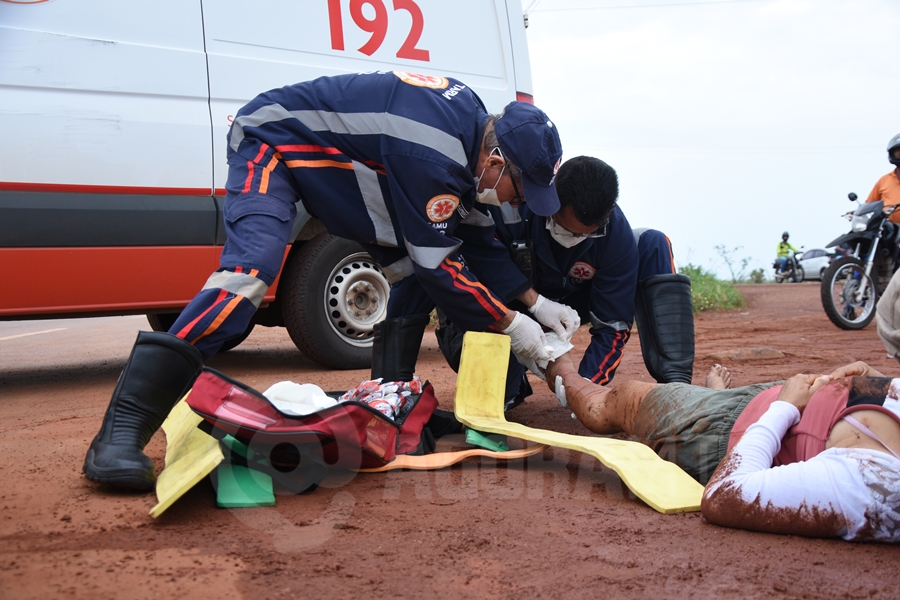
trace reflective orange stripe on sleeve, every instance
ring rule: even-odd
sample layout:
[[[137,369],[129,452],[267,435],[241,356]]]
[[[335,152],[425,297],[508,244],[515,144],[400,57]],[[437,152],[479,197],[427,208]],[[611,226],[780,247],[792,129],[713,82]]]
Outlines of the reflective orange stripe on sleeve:
[[[353,164],[348,162],[333,161],[327,160],[289,160],[284,163],[290,168],[338,168],[342,169],[353,170]]]
[[[441,263],[440,267],[451,275],[454,287],[472,294],[475,299],[495,320],[499,320],[507,314],[508,310],[504,304],[495,298],[487,288],[477,281],[472,281],[461,275],[462,264],[447,258]]]
[[[280,145],[275,147],[277,151],[284,153],[294,152],[334,154],[342,155],[343,153],[339,149],[332,147],[326,147],[315,145]]]

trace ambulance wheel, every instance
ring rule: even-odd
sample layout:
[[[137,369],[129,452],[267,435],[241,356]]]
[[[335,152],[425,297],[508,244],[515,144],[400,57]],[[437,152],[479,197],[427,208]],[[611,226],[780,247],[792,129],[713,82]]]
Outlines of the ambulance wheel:
[[[171,327],[175,322],[180,313],[152,313],[146,315],[148,321],[152,330],[158,332],[168,332]],[[252,321],[240,336],[229,340],[223,344],[217,353],[224,353],[240,345],[250,334],[253,330],[255,325]]]
[[[284,267],[278,290],[284,323],[293,341],[303,354],[321,365],[337,369],[361,369],[371,367],[373,334],[374,325],[385,318],[390,287],[381,269],[362,248],[359,244],[323,232],[291,253]]]

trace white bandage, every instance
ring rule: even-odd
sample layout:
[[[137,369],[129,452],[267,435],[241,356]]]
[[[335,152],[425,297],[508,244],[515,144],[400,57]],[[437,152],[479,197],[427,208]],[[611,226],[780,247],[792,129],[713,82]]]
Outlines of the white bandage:
[[[558,401],[562,407],[567,407],[566,391],[563,382],[562,376],[557,375],[554,384],[556,396]]]

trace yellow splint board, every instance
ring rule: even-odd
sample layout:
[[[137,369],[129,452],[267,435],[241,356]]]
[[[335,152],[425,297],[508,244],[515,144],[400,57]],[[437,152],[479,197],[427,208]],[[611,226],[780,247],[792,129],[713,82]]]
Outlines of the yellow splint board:
[[[165,469],[160,473],[156,486],[158,504],[151,509],[150,516],[156,518],[160,515],[185,493],[215,469],[224,459],[218,440],[196,428],[203,419],[191,410],[183,398],[172,410],[163,425],[167,440],[166,463]]]
[[[470,332],[465,334],[455,398],[455,413],[458,420],[477,431],[502,434],[521,439],[584,452],[595,457],[606,466],[614,470],[633,493],[657,511],[665,514],[699,510],[703,487],[675,464],[664,461],[648,447],[640,443],[601,437],[578,436],[533,428],[506,421],[503,410],[505,383],[509,352],[509,337],[502,335]]]

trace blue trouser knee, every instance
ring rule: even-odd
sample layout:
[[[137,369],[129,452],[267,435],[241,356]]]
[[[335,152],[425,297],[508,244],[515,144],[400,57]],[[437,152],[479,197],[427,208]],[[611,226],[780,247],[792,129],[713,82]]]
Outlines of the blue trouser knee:
[[[234,163],[230,168],[224,212],[227,239],[220,260],[220,267],[183,311],[169,332],[196,346],[205,360],[214,355],[225,341],[240,335],[245,331],[269,287],[273,283],[281,268],[296,211],[292,200],[296,198],[287,183],[272,174],[267,183],[268,193],[242,193],[249,171]],[[249,173],[249,179],[259,178],[259,174]]]
[[[642,281],[656,275],[671,274],[676,272],[671,244],[666,235],[657,230],[647,229],[641,233],[638,243],[639,262],[638,281]]]

